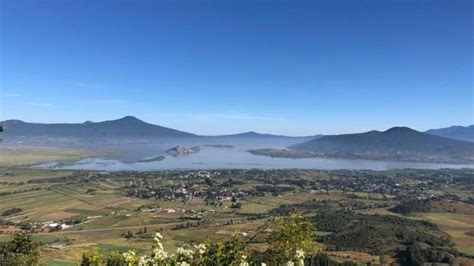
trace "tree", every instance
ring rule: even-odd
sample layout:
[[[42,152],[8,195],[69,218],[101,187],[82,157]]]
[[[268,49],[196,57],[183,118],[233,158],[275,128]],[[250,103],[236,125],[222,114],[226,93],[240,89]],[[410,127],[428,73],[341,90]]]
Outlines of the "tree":
[[[237,203],[232,203],[230,207],[236,209],[240,209],[242,205],[241,202],[235,202]]]
[[[215,242],[208,240],[204,243],[196,244],[192,245],[188,244],[178,248],[175,253],[167,252],[164,247],[162,242],[163,236],[159,233],[155,233],[153,240],[152,251],[146,255],[138,255],[133,251],[122,253],[114,251],[104,259],[97,248],[89,253],[84,253],[80,265],[83,266],[135,266],[156,265],[163,266],[172,265],[176,266],[181,265],[201,265],[218,266],[222,265],[237,266],[262,265],[266,263],[269,265],[290,265],[301,266],[305,265],[322,266],[357,266],[357,264],[350,262],[345,262],[341,263],[331,260],[328,255],[320,252],[315,253],[311,251],[317,249],[311,239],[305,238],[312,235],[313,229],[303,216],[299,214],[292,214],[288,220],[277,219],[273,234],[274,238],[273,246],[275,251],[280,244],[289,240],[298,249],[294,250],[294,254],[288,253],[287,258],[281,257],[278,260],[267,256],[267,252],[254,251],[249,259],[246,255],[248,252],[245,247],[245,243],[235,235],[231,239]],[[290,250],[287,244],[282,244],[280,250]],[[305,255],[302,250],[310,251],[309,255]],[[288,226],[291,230],[285,230]],[[292,237],[286,234],[294,234]]]
[[[304,256],[304,252],[313,252],[317,250],[314,233],[315,228],[313,224],[309,221],[300,213],[292,213],[287,217],[280,217],[276,219],[272,227],[272,231],[269,236],[268,241],[271,247],[271,253],[274,260],[278,263],[290,261],[299,261]]]
[[[425,260],[424,252],[421,247],[420,243],[415,241],[415,242],[407,247],[405,251],[405,263],[408,265],[419,266],[424,265],[426,261]]]
[[[307,257],[305,261],[307,265],[328,266],[336,264],[336,263],[333,262],[327,254],[323,253],[318,253],[314,255]]]
[[[21,266],[25,265],[32,266],[41,264],[41,252],[39,244],[36,241],[32,240],[30,236],[24,233],[17,233],[12,240],[6,243],[4,247],[0,251],[0,265],[15,265]]]
[[[130,231],[128,231],[125,237],[125,238],[130,239],[134,237],[133,233]]]

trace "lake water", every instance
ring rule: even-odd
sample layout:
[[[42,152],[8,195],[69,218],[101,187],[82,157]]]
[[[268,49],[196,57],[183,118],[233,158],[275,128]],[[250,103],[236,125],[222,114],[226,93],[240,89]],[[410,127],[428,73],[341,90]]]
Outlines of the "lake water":
[[[210,139],[203,138],[198,140],[194,139],[182,139],[178,142],[174,140],[161,140],[155,143],[99,145],[79,145],[83,148],[113,152],[118,155],[107,158],[91,158],[68,164],[52,162],[39,165],[40,168],[64,169],[81,169],[107,171],[145,171],[175,169],[247,169],[253,168],[264,169],[286,169],[291,168],[332,170],[337,169],[361,169],[382,170],[407,168],[428,169],[451,168],[474,168],[474,165],[459,165],[428,163],[422,163],[387,161],[359,160],[329,159],[316,158],[298,159],[274,158],[254,155],[248,152],[249,149],[270,148],[284,148],[300,140],[252,140]],[[166,155],[165,159],[161,161],[145,162],[137,162],[144,159],[164,155],[167,150],[177,145],[190,146],[201,146],[201,151],[197,154],[175,157]],[[220,144],[233,145],[235,148],[221,148],[205,146],[210,144]]]

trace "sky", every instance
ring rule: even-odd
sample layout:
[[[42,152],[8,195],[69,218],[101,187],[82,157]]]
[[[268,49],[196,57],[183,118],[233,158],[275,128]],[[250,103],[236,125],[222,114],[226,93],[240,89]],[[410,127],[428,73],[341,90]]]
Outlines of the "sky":
[[[217,1],[191,0],[187,1],[103,0],[94,1],[64,0],[47,1],[1,0],[0,8],[0,120],[17,119],[32,122],[76,122],[109,120],[132,115],[148,122],[199,134],[213,135],[248,131],[292,135],[336,134],[388,129],[393,126],[408,126],[418,130],[474,123],[473,48],[473,4],[471,0],[407,0],[271,1]]]

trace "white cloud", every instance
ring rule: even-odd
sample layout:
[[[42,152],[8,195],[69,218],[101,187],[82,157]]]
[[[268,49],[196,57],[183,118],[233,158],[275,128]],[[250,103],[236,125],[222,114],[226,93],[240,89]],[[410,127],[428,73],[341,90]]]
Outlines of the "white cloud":
[[[20,97],[21,95],[17,93],[4,93],[3,96],[8,97]]]
[[[38,107],[51,108],[62,108],[66,106],[62,105],[59,105],[47,102],[39,102],[35,101],[37,102],[26,102],[25,104],[32,106]]]

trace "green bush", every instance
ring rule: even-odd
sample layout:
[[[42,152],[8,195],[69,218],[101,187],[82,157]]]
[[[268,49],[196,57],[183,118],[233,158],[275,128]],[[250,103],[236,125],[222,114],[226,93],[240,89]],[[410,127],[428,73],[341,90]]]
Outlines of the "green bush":
[[[30,236],[24,233],[17,233],[12,240],[6,243],[0,250],[0,265],[19,266],[33,266],[41,264],[41,252],[40,247],[38,243],[32,240]]]

